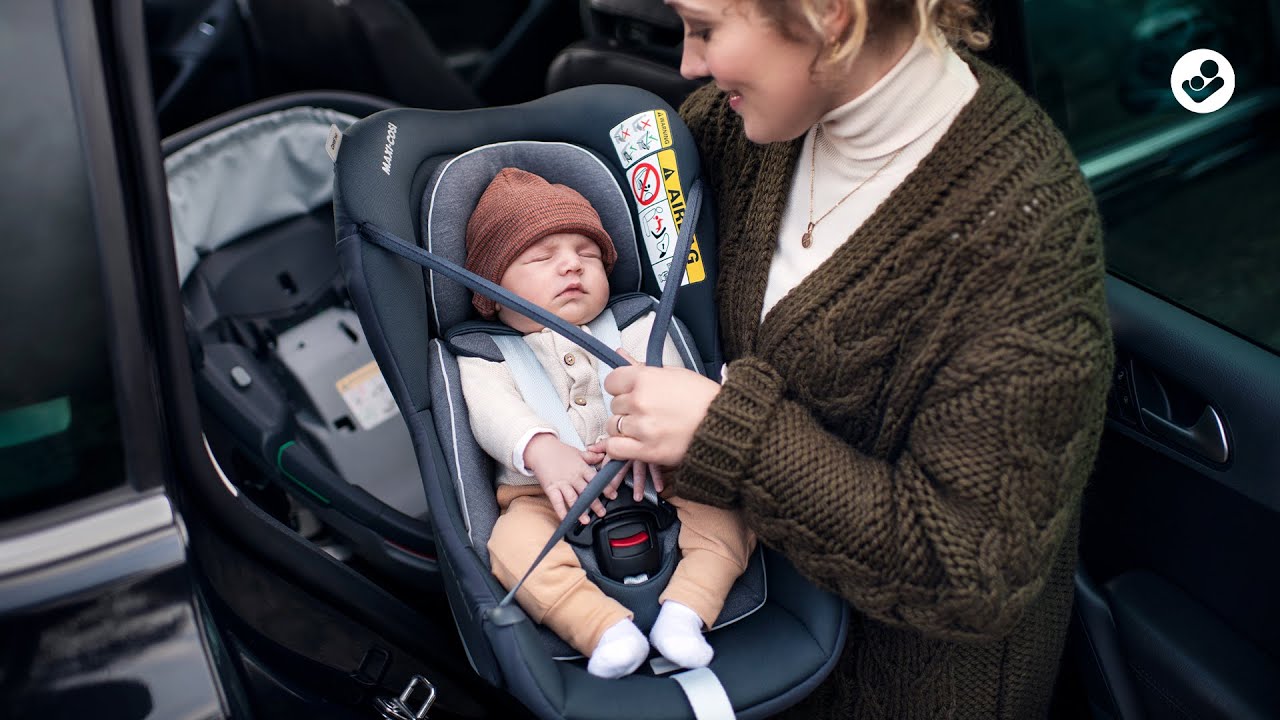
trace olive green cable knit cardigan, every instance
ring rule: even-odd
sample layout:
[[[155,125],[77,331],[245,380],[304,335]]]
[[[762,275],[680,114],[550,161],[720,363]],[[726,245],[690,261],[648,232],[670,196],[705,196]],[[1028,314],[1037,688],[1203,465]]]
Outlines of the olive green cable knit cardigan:
[[[1079,502],[1096,455],[1113,357],[1104,296],[1100,223],[1093,198],[1065,141],[1044,113],[1004,76],[968,54],[980,90],[921,164],[832,256],[759,321],[771,257],[802,141],[761,146],[748,142],[724,95],[709,85],[693,94],[680,111],[699,144],[704,171],[719,207],[720,267],[717,294],[728,364],[727,381],[707,412],[676,478],[681,496],[715,505],[741,508],[762,541],[784,553],[810,580],[845,597],[854,611],[849,641],[832,677],[791,716],[813,718],[1033,718],[1046,714],[1070,612]]]

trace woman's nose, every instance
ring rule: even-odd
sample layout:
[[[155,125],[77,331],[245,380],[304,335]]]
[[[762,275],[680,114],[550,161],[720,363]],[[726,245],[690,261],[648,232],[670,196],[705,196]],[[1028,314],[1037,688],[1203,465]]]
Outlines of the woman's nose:
[[[690,47],[690,43],[686,41],[683,49],[680,68],[680,73],[683,78],[690,80],[694,80],[705,77],[709,74],[707,71],[705,61],[701,53],[697,50]]]

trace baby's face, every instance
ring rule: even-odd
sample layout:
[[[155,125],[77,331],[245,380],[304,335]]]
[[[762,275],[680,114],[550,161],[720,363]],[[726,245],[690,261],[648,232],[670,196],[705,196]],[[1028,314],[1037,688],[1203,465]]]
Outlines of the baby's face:
[[[504,288],[536,304],[575,326],[588,323],[604,309],[609,297],[609,285],[603,262],[601,249],[591,238],[577,233],[559,233],[544,237],[524,250],[506,270],[499,284]],[[498,319],[523,333],[534,332],[541,329],[541,325],[499,304]]]

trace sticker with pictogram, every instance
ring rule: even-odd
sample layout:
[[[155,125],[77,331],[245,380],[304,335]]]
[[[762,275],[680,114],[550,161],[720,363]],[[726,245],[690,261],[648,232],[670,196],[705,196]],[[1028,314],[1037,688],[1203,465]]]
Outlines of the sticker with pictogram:
[[[651,160],[646,160],[635,165],[628,174],[630,186],[639,208],[643,209],[662,197],[664,193],[664,186],[657,163]]]
[[[629,168],[638,161],[672,144],[672,135],[666,113],[662,110],[652,110],[633,115],[610,129],[610,138],[624,168]]]
[[[671,150],[663,150],[657,154],[657,161],[662,175],[665,194],[670,213],[677,231],[683,223],[686,210],[686,203],[678,171],[678,166],[675,152]],[[705,269],[702,263],[696,235],[692,238],[684,285],[705,280]]]
[[[678,234],[678,229],[671,212],[669,203],[664,198],[640,212],[640,223],[642,238],[647,251],[648,260],[660,288],[665,286],[667,277],[670,272]],[[689,284],[690,280],[687,273],[681,285]]]

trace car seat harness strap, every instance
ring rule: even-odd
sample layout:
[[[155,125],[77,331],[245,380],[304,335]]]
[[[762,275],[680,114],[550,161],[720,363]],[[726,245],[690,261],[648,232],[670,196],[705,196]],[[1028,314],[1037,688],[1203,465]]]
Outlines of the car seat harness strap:
[[[690,704],[696,720],[732,720],[736,717],[730,700],[722,684],[714,672],[706,667],[681,672],[671,676],[680,686]]]
[[[562,442],[573,446],[580,450],[585,450],[587,439],[581,438],[574,427],[550,378],[527,342],[520,336],[495,334],[490,336],[501,353],[523,398],[543,420],[554,426]],[[621,341],[613,311],[606,308],[587,325],[590,333],[608,347],[620,347]],[[606,413],[611,411],[611,397],[604,389],[604,379],[613,368],[600,362],[599,383],[604,396]]]

